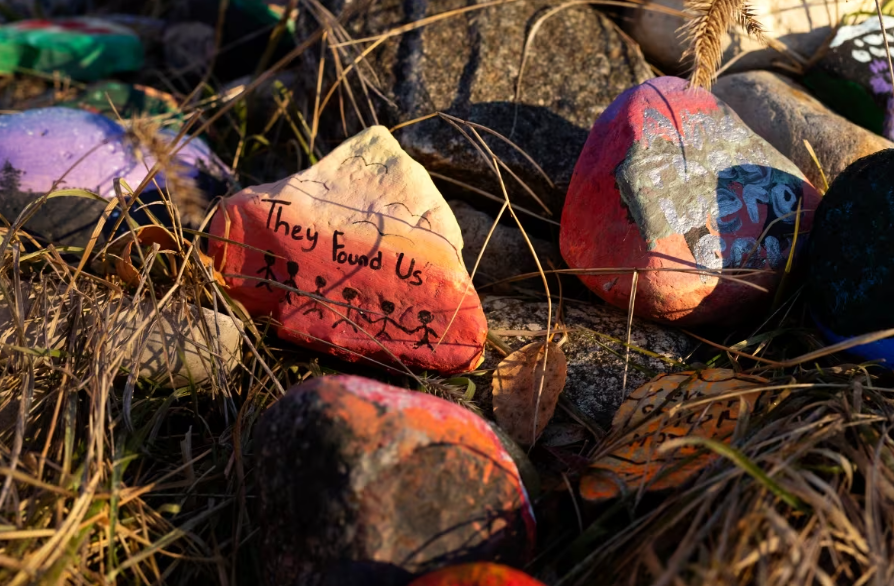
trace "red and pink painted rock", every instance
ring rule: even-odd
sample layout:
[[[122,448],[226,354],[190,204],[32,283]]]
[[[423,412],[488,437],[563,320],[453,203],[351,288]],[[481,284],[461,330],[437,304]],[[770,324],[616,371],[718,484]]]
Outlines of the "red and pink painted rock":
[[[449,567],[426,575],[412,582],[410,586],[544,586],[543,583],[518,570],[499,564],[481,562]]]
[[[330,375],[297,386],[265,412],[258,425],[255,444],[258,461],[261,534],[268,584],[407,584],[414,577],[451,563],[490,561],[519,565],[532,555],[536,526],[528,497],[513,460],[486,422],[468,410],[431,395],[405,390],[360,377]]]
[[[729,107],[705,89],[688,89],[684,80],[672,77],[652,79],[623,93],[596,121],[575,168],[562,215],[560,242],[563,257],[571,268],[644,268],[639,275],[634,312],[642,317],[685,325],[732,322],[747,318],[749,310],[772,298],[772,292],[787,261],[792,244],[799,200],[802,206],[797,249],[803,243],[820,196],[795,165],[747,127]],[[591,290],[611,304],[628,308],[633,277],[628,273],[580,277]],[[748,280],[770,290],[770,294],[714,275],[711,271],[737,268],[768,270]]]
[[[424,168],[409,157],[384,127],[372,127],[351,138],[311,168],[276,183],[248,188],[226,200],[210,225],[212,234],[247,246],[210,238],[210,250],[230,287],[230,293],[255,317],[269,316],[279,323],[277,334],[283,339],[354,361],[363,357],[382,363],[448,373],[467,371],[480,364],[487,330],[486,319],[461,257],[462,238],[456,219]]]

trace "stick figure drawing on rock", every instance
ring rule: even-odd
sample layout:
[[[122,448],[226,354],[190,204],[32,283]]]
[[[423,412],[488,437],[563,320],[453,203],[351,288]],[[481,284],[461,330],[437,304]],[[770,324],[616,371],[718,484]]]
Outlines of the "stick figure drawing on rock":
[[[326,278],[320,276],[315,276],[315,283],[316,289],[313,293],[320,298],[324,298],[323,289],[327,284]],[[311,313],[317,313],[320,320],[323,319],[323,312],[319,301],[314,301],[311,307],[304,312],[303,315],[307,315]]]
[[[395,306],[393,302],[385,300],[382,300],[380,304],[380,309],[385,315],[378,319],[367,318],[371,325],[382,323],[381,329],[374,335],[378,339],[382,339],[388,341],[392,340],[391,336],[386,332],[389,323],[392,323],[396,327],[405,332],[408,331],[390,317],[395,310]]]
[[[263,273],[263,279],[275,281],[279,281],[272,270],[276,260],[276,258],[273,252],[268,250],[264,256],[265,266],[257,270],[256,273]],[[256,284],[256,288],[265,287],[271,292],[273,291],[269,283],[267,282],[261,281]]]
[[[284,283],[284,285],[297,289],[298,286],[295,280],[299,270],[299,266],[297,262],[292,261],[288,261],[287,266],[287,270],[289,277]],[[292,291],[287,291],[284,300],[290,305],[292,304],[291,297],[293,293]]]
[[[359,332],[357,328],[351,320],[351,315],[352,311],[356,312],[362,318],[364,313],[353,305],[353,301],[359,297],[359,292],[353,288],[347,287],[342,290],[342,297],[344,298],[348,305],[347,311],[344,317],[333,324],[333,329],[343,322],[347,323],[352,327],[355,332]]]
[[[414,329],[409,331],[408,333],[415,333],[421,330],[423,334],[419,341],[414,344],[414,349],[417,349],[424,345],[433,351],[435,349],[431,346],[429,335],[438,338],[438,336],[435,331],[427,325],[433,320],[433,316],[428,310],[422,310],[416,315],[421,325]]]

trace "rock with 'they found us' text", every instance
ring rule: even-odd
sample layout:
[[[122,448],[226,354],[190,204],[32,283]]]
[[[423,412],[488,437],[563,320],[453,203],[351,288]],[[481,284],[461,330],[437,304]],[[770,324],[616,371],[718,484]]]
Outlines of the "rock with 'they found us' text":
[[[279,338],[354,361],[365,358],[378,363],[448,373],[470,371],[480,363],[487,329],[486,320],[462,259],[462,237],[455,217],[423,167],[408,156],[383,126],[368,128],[345,142],[313,167],[276,183],[250,187],[226,200],[212,222],[211,233],[248,247],[213,239],[210,248],[231,288],[230,292],[255,318],[268,316],[276,321]]]

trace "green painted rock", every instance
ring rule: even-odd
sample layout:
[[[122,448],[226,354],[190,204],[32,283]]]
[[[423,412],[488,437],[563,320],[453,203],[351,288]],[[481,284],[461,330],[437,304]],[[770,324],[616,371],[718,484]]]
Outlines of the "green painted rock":
[[[60,106],[81,109],[97,114],[101,114],[113,119],[118,115],[125,120],[144,115],[153,116],[164,114],[174,113],[179,109],[175,97],[150,87],[135,85],[131,85],[115,81],[102,81],[89,85],[82,95],[74,99],[58,104]],[[175,114],[178,120],[182,119],[182,114]]]
[[[29,69],[50,73],[56,71],[75,79],[85,81],[98,80],[119,72],[139,70],[143,63],[143,47],[139,38],[131,29],[95,18],[67,18],[48,20],[26,20],[0,27],[0,73],[11,73],[19,69]]]

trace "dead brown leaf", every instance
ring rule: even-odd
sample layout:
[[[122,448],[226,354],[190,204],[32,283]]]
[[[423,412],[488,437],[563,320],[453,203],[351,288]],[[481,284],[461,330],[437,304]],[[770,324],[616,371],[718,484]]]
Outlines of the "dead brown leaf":
[[[493,402],[496,421],[514,441],[524,446],[532,445],[540,435],[552,417],[560,394],[564,388],[567,376],[567,363],[565,355],[557,343],[549,343],[546,364],[546,376],[544,376],[544,341],[528,345],[510,354],[498,366],[493,375]]]
[[[136,232],[136,240],[140,246],[159,245],[160,253],[168,257],[171,261],[171,268],[176,272],[177,260],[186,257],[186,251],[181,251],[181,247],[189,247],[192,243],[179,241],[173,234],[163,227],[155,225],[141,227]],[[133,288],[139,284],[141,277],[141,273],[133,264],[131,260],[131,252],[135,241],[131,238],[126,236],[124,246],[120,256],[115,261],[115,270],[119,277]],[[213,277],[220,285],[225,286],[225,282],[221,274],[214,268],[213,259],[201,251],[197,249],[198,256],[203,265],[210,271]]]

